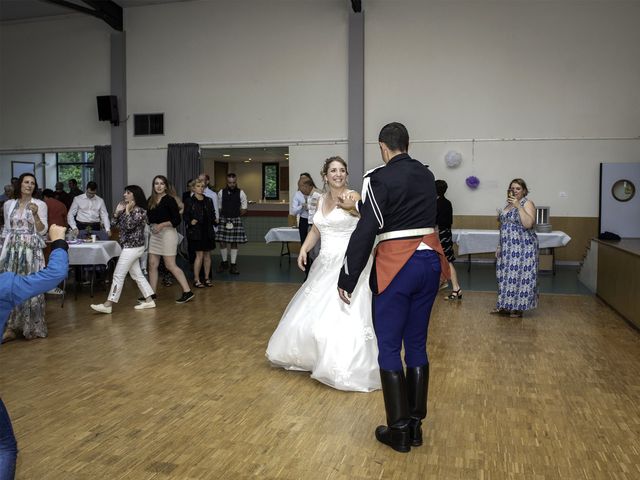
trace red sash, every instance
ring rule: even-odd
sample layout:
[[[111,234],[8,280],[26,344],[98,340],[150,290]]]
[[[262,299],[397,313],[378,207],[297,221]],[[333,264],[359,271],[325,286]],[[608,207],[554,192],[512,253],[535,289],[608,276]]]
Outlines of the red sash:
[[[441,278],[450,279],[450,270],[448,262],[445,256],[437,233],[432,233],[420,237],[386,240],[377,245],[375,252],[376,269],[378,293],[382,293],[416,250],[420,243],[423,242],[440,255],[440,262],[442,271]]]

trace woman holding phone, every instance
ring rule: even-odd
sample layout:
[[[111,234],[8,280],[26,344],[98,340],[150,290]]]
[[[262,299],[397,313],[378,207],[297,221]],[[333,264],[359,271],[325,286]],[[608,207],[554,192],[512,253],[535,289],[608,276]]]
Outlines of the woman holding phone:
[[[138,310],[154,308],[156,305],[152,297],[154,293],[149,283],[143,275],[139,261],[145,249],[145,227],[147,219],[146,206],[146,200],[143,190],[138,185],[130,185],[125,188],[123,199],[117,206],[114,213],[114,224],[118,226],[120,231],[120,242],[122,250],[114,271],[111,288],[107,299],[104,303],[91,305],[92,309],[101,313],[111,313],[113,303],[117,303],[121,295],[127,273],[133,278],[145,299],[133,308]]]
[[[500,240],[496,255],[497,260],[496,271],[498,286],[498,297],[496,307],[491,313],[505,315],[515,318],[522,317],[524,311],[533,309],[537,307],[538,292],[537,283],[538,257],[538,239],[534,228],[536,223],[536,209],[534,203],[527,198],[528,190],[526,183],[523,179],[517,178],[511,181],[507,193],[507,203],[499,213],[500,229]]]

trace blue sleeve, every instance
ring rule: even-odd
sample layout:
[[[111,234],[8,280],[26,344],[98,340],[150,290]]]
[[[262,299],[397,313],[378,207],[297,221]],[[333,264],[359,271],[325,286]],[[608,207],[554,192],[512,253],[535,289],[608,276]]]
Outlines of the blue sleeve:
[[[11,302],[15,307],[28,299],[36,295],[42,294],[55,287],[67,277],[68,271],[68,252],[63,248],[57,248],[52,251],[47,267],[38,272],[24,276],[16,275],[13,279]]]
[[[292,203],[290,210],[290,214],[296,216],[301,214],[304,200],[303,196],[302,199],[299,191],[294,194],[294,195]]]

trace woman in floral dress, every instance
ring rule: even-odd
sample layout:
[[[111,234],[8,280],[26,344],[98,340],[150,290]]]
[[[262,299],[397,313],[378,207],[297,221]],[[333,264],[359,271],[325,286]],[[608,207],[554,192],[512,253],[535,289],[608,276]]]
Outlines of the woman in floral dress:
[[[538,293],[537,281],[538,259],[538,240],[534,229],[536,222],[536,209],[534,203],[527,199],[528,190],[524,180],[517,178],[512,181],[507,192],[508,196],[507,205],[499,212],[500,230],[500,241],[496,254],[497,262],[496,266],[498,286],[498,297],[496,307],[491,313],[496,314],[508,315],[512,317],[522,317],[523,311],[531,310],[537,307]]]
[[[48,231],[47,216],[47,205],[42,201],[32,197],[37,188],[37,182],[33,174],[25,173],[19,177],[17,190],[14,194],[14,199],[6,201],[3,206],[5,223],[0,240],[2,247],[0,255],[0,272],[13,272],[23,276],[42,270],[45,266],[43,250],[45,246],[44,236]],[[44,293],[31,298],[14,309],[10,314],[5,331],[2,338],[3,342],[12,340],[21,334],[26,340],[47,337],[47,327],[44,316],[45,312],[45,302]]]

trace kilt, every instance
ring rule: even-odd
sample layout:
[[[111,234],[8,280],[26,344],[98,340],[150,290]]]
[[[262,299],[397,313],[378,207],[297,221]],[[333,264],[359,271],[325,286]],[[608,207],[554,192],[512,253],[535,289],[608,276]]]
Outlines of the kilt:
[[[455,257],[453,249],[452,234],[451,229],[445,228],[439,230],[439,236],[441,245],[445,256],[449,262],[455,262]]]
[[[220,216],[219,221],[218,229],[216,233],[215,240],[217,241],[229,243],[247,243],[247,236],[242,221],[240,217],[226,217]],[[233,229],[227,229],[225,225],[229,222],[233,223]]]

